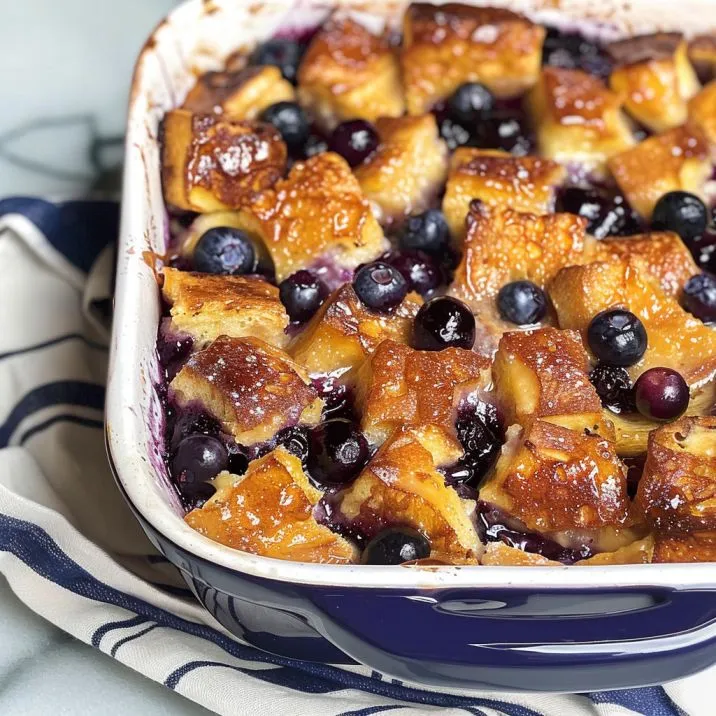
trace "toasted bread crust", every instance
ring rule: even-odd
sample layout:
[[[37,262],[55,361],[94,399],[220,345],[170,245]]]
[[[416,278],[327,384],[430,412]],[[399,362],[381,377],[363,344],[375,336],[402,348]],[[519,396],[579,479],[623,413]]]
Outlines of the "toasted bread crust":
[[[657,534],[655,540],[653,563],[681,563],[716,562],[716,531],[700,531],[679,535]]]
[[[691,98],[688,105],[688,113],[689,121],[701,130],[711,146],[712,155],[716,157],[716,80],[712,80],[698,93]]]

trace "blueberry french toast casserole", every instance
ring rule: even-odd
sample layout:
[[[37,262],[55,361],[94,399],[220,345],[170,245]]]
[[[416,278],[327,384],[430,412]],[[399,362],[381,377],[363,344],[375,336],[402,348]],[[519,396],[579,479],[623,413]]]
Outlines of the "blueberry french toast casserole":
[[[276,36],[229,57],[223,69],[200,75],[181,106],[165,113],[161,133],[163,190],[171,228],[168,252],[156,263],[164,310],[157,343],[164,384],[166,465],[192,528],[218,543],[263,556],[302,562],[441,565],[591,565],[716,561],[716,229],[714,222],[716,135],[716,36],[686,37],[671,31],[606,41],[541,25],[503,8],[415,3],[405,9],[401,26],[376,32],[363,17],[338,8],[312,33]]]

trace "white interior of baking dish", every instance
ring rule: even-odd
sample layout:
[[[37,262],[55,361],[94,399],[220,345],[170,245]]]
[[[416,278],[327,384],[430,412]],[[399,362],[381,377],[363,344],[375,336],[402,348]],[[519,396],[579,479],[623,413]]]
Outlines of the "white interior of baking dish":
[[[290,0],[252,3],[247,0],[191,0],[177,8],[150,36],[137,62],[130,99],[114,325],[107,402],[107,441],[123,488],[142,517],[173,542],[203,559],[243,572],[286,581],[319,584],[392,587],[484,586],[591,587],[661,584],[679,588],[716,585],[716,568],[712,565],[630,565],[575,569],[568,567],[444,567],[434,568],[314,565],[265,558],[234,550],[205,538],[183,522],[181,506],[169,482],[160,451],[162,409],[155,389],[159,376],[155,347],[160,310],[157,286],[146,252],[163,253],[169,233],[161,190],[158,127],[165,110],[179,105],[198,73],[221,67],[227,54],[266,39],[280,29],[314,28],[337,3],[372,23],[398,22],[406,3],[401,0],[332,3],[313,0]],[[536,20],[564,26],[578,26],[587,34],[613,37],[640,32],[680,29],[688,34],[716,29],[716,4],[711,0],[514,0],[492,0],[486,4],[502,6],[525,13]]]

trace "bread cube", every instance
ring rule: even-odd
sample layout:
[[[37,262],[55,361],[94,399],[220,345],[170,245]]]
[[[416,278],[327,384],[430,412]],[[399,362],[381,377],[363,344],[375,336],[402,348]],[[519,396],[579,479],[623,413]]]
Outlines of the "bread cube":
[[[709,34],[698,35],[690,40],[688,46],[688,56],[699,77],[703,83],[716,79],[716,31]]]
[[[657,534],[655,540],[653,563],[691,563],[716,562],[716,531],[707,530],[681,534]]]
[[[688,113],[689,121],[700,129],[710,145],[712,156],[716,156],[716,80],[713,80],[702,89],[699,93],[692,97],[688,104]]]

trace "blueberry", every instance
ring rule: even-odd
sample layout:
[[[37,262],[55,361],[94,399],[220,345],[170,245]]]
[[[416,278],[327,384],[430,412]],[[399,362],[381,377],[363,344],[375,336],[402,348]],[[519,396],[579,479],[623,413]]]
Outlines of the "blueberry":
[[[306,141],[303,148],[303,156],[308,158],[327,151],[328,149],[328,142],[322,136],[315,134],[310,134]]]
[[[657,201],[652,214],[651,225],[653,229],[672,231],[678,234],[688,246],[702,235],[708,225],[709,215],[707,208],[699,197],[684,191],[673,191],[665,194]]]
[[[500,290],[497,296],[497,307],[501,317],[506,321],[519,325],[527,325],[537,323],[545,316],[547,308],[547,300],[544,291],[537,285],[529,281],[521,280],[504,285]]]
[[[685,309],[701,320],[706,323],[716,322],[716,277],[707,273],[702,273],[691,278],[684,286],[682,301]]]
[[[468,144],[473,147],[499,149],[517,156],[524,156],[530,154],[534,148],[534,142],[525,120],[520,116],[508,110],[500,110],[493,113],[473,127]]]
[[[419,350],[441,350],[445,348],[452,347],[471,349],[474,343],[476,326],[474,317],[469,307],[463,302],[451,297],[436,297],[425,303],[419,310],[414,320],[413,333],[413,346]]]
[[[375,151],[379,143],[379,137],[373,125],[364,120],[351,120],[338,125],[333,131],[328,142],[329,149],[344,157],[352,168],[360,164]]]
[[[610,365],[628,367],[640,360],[647,348],[647,333],[640,319],[629,311],[621,309],[608,309],[597,314],[590,322],[587,333],[587,341],[592,351],[599,360]]]
[[[711,273],[716,273],[716,226],[710,225],[706,229],[702,235],[691,242],[687,244],[697,264],[703,271],[707,271]]]
[[[323,302],[328,293],[326,286],[314,274],[307,270],[301,270],[286,278],[279,286],[279,296],[291,320],[298,322],[304,322],[311,318]]]
[[[611,72],[612,66],[611,60],[599,45],[584,38],[581,34],[563,32],[555,28],[548,28],[543,47],[542,64],[568,69],[579,69],[602,79],[607,79]]]
[[[190,504],[195,505],[208,499],[215,491],[208,481],[227,468],[228,464],[228,453],[226,447],[216,438],[205,435],[197,434],[184,438],[179,444],[171,462],[171,472],[182,495]]]
[[[308,428],[301,426],[294,426],[284,429],[278,432],[275,438],[275,442],[276,446],[282,446],[290,453],[299,458],[304,465],[307,464],[310,448],[311,437]]]
[[[420,250],[432,255],[438,255],[446,250],[450,242],[450,236],[448,224],[442,212],[437,209],[429,209],[423,213],[408,218],[399,237],[399,244],[402,249],[411,250]]]
[[[493,109],[494,103],[494,98],[490,91],[482,84],[475,82],[468,82],[459,86],[447,101],[447,106],[450,116],[458,122],[470,126],[477,122]]]
[[[252,242],[246,234],[238,229],[230,227],[214,227],[205,232],[199,239],[196,245],[193,256],[193,264],[196,271],[214,274],[246,274],[254,272],[257,264],[255,251]]]
[[[360,300],[369,308],[376,311],[387,311],[399,305],[405,297],[408,291],[407,281],[397,269],[384,262],[375,262],[362,267],[356,272],[353,282],[353,287]]]
[[[458,438],[465,452],[458,464],[465,469],[461,481],[477,488],[480,481],[495,462],[500,451],[500,441],[497,437],[479,418],[472,416],[466,416],[459,419],[456,424]]]
[[[370,453],[366,438],[351,421],[342,419],[332,419],[324,422],[312,431],[308,463],[308,469],[311,477],[321,485],[344,484],[355,478],[368,460]]]
[[[628,412],[633,412],[634,406],[632,387],[632,382],[626,370],[622,367],[600,363],[589,373],[589,378],[601,400],[602,404],[613,412],[618,414]]]
[[[683,377],[677,372],[669,368],[657,367],[645,371],[637,380],[634,387],[636,406],[641,414],[650,419],[660,421],[669,421],[674,420],[681,416],[687,409],[690,397],[689,388]]]
[[[430,544],[425,536],[413,529],[405,527],[397,527],[384,530],[368,542],[362,554],[361,563],[375,565],[396,565],[429,557],[431,550]]]
[[[384,261],[398,270],[407,282],[409,290],[415,291],[424,296],[438,287],[441,282],[441,271],[432,258],[422,251],[402,251],[398,252],[391,252],[383,257]]]
[[[465,146],[470,144],[472,135],[469,130],[448,116],[439,120],[439,131],[441,137],[445,142],[449,150],[453,150],[461,146]]]
[[[251,65],[274,65],[279,67],[284,78],[290,82],[295,83],[298,69],[304,48],[298,43],[289,39],[274,38],[256,47],[250,56],[249,61]]]
[[[261,120],[274,126],[280,134],[288,149],[293,154],[302,153],[310,134],[310,124],[307,116],[301,106],[294,102],[286,101],[281,101],[266,108],[260,115]]]
[[[597,239],[601,239],[613,235],[626,235],[638,233],[641,229],[640,221],[621,194],[612,195],[603,190],[595,188],[568,187],[559,192],[556,204],[556,211],[575,214],[588,219],[587,231]]]

